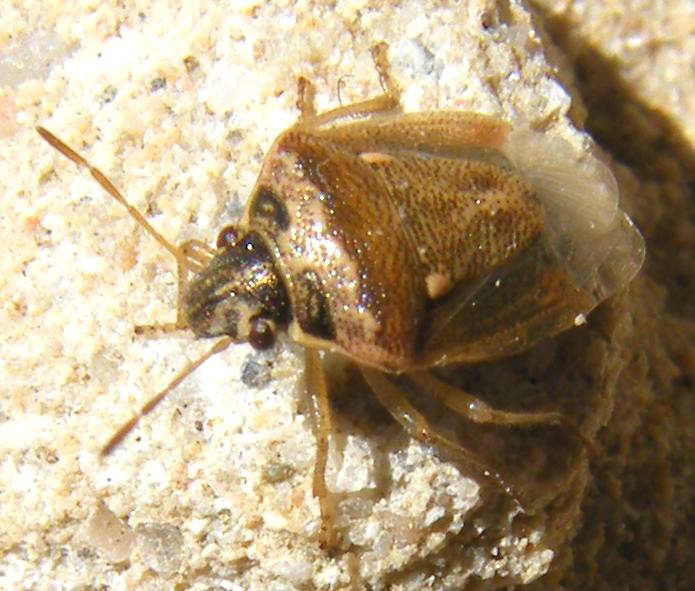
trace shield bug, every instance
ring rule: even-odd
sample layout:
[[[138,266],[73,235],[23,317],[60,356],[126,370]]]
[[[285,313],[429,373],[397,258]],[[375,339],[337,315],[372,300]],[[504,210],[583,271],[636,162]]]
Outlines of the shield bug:
[[[189,328],[199,337],[222,337],[208,354],[185,370],[144,408],[141,417],[206,358],[233,343],[249,342],[256,350],[273,347],[277,331],[284,331],[305,350],[306,387],[317,439],[313,492],[320,502],[325,543],[335,543],[330,497],[324,479],[330,428],[328,397],[321,352],[330,351],[354,362],[381,403],[413,437],[453,451],[510,490],[501,476],[457,443],[434,432],[392,379],[400,374],[462,416],[476,422],[518,426],[564,422],[556,412],[514,413],[497,410],[434,377],[430,369],[453,363],[473,363],[511,355],[580,323],[591,310],[634,277],[644,260],[644,239],[618,205],[618,189],[609,169],[564,141],[530,129],[513,129],[507,123],[485,115],[457,111],[402,113],[398,87],[390,75],[386,43],[372,49],[384,94],[317,115],[312,84],[300,78],[297,123],[279,135],[266,156],[256,184],[239,224],[222,229],[214,249],[195,242],[176,248],[159,235],[100,172],[42,127],[38,130],[47,141],[76,163],[87,168],[109,193],[126,206],[135,219],[176,257],[183,275],[196,275],[183,283],[180,326]],[[133,426],[138,416],[110,440],[109,449]]]

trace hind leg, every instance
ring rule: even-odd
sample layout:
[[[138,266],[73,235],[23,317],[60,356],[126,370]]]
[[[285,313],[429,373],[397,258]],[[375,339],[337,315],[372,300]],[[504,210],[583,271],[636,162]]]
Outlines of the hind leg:
[[[597,450],[594,443],[584,436],[576,425],[561,413],[549,411],[513,412],[495,409],[480,399],[446,383],[427,371],[419,371],[406,374],[408,378],[424,392],[435,397],[446,406],[467,419],[479,424],[491,424],[512,427],[531,427],[548,425],[562,427],[573,434],[579,440],[590,453],[595,454]]]
[[[429,372],[424,371],[406,373],[407,377],[423,391],[439,400],[447,407],[473,422],[483,424],[494,424],[508,426],[533,426],[546,424],[559,425],[564,423],[566,419],[559,412],[509,412],[495,409],[483,401],[437,378]]]
[[[482,475],[492,478],[502,489],[520,503],[519,495],[507,483],[500,473],[490,467],[476,454],[432,430],[426,419],[406,398],[400,390],[389,379],[383,372],[364,366],[360,366],[360,370],[379,401],[410,436],[424,443],[431,444],[449,450],[479,471]]]

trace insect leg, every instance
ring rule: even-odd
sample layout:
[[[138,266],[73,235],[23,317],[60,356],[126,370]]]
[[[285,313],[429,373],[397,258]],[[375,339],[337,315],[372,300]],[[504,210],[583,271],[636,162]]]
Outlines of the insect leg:
[[[189,262],[191,267],[196,267],[192,270],[197,273],[203,270],[210,262],[216,253],[216,250],[200,240],[191,239],[184,242],[179,245],[179,248]],[[186,271],[188,269],[182,269],[182,271]]]
[[[434,445],[452,452],[477,469],[485,476],[494,479],[503,490],[519,502],[518,494],[507,484],[501,474],[487,466],[475,453],[434,432],[429,425],[425,417],[409,402],[402,393],[386,376],[383,372],[364,366],[359,366],[362,373],[370,387],[381,403],[410,436],[425,443]]]
[[[391,75],[390,68],[390,63],[388,57],[388,43],[383,41],[374,45],[371,49],[372,57],[379,76],[381,85],[385,92],[385,96],[390,100],[393,106],[397,106],[400,101],[400,89]]]
[[[315,88],[312,82],[304,77],[299,77],[298,82],[298,89],[297,108],[300,110],[299,121],[316,119],[315,96]]]
[[[400,109],[400,89],[391,75],[388,57],[388,45],[385,41],[372,46],[372,55],[384,93],[374,98],[338,107],[317,116],[313,102],[314,91],[313,86],[306,79],[300,78],[298,105],[302,114],[297,124],[298,127],[309,127],[313,128],[328,124],[339,119],[368,115],[374,113],[392,111]]]
[[[190,264],[188,268],[195,267],[195,272],[198,273],[208,266],[215,254],[216,250],[201,241],[192,239],[186,241],[178,246]],[[177,266],[178,274],[177,318],[176,321],[176,326],[180,329],[188,328],[184,313],[184,304],[183,300],[185,288],[188,277],[189,270],[180,264]]]
[[[177,260],[177,314],[175,323],[161,323],[135,326],[135,333],[139,335],[146,335],[150,337],[166,334],[187,329],[188,325],[184,313],[183,297],[189,273],[193,272],[197,273],[204,269],[215,254],[215,250],[199,240],[189,240],[181,243],[178,247],[187,262],[186,268]]]
[[[407,372],[407,377],[426,393],[435,397],[446,406],[471,421],[481,424],[493,424],[512,427],[531,427],[541,425],[554,425],[563,427],[576,436],[591,454],[597,455],[596,445],[583,434],[576,425],[561,413],[549,411],[517,412],[504,411],[495,409],[480,399],[444,382],[426,371]]]
[[[326,548],[335,547],[337,543],[337,533],[335,529],[333,513],[333,503],[328,491],[325,480],[325,475],[328,452],[329,439],[331,431],[330,411],[324,371],[322,360],[317,350],[305,348],[305,383],[317,448],[313,479],[313,493],[317,498],[319,502],[322,520],[321,542]]]
[[[508,426],[532,426],[542,424],[563,424],[565,419],[561,413],[555,412],[511,412],[495,409],[483,401],[437,378],[429,372],[425,371],[407,372],[407,377],[426,393],[435,397],[446,406],[470,420],[476,423],[487,423]]]

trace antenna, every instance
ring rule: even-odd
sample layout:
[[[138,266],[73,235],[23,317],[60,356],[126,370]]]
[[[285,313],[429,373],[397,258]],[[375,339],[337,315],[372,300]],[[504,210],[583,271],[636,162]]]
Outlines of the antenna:
[[[154,238],[175,257],[180,268],[194,273],[199,271],[200,261],[196,261],[196,249],[204,250],[203,246],[194,242],[190,243],[189,248],[192,252],[193,262],[186,255],[186,246],[183,250],[175,246],[154,229],[144,216],[131,205],[107,177],[74,150],[43,127],[37,126],[37,130],[41,137],[59,152],[82,168],[86,168],[97,182],[114,198],[125,207],[128,212],[143,229]],[[212,348],[195,361],[189,363],[164,389],[148,400],[134,416],[120,427],[109,439],[100,452],[102,456],[110,454],[123,439],[137,424],[141,418],[153,411],[162,400],[189,375],[199,367],[212,356],[226,349],[233,342],[229,336],[217,342]]]
[[[140,419],[151,412],[166,396],[171,391],[176,387],[189,375],[199,367],[212,356],[226,349],[232,342],[231,337],[226,337],[219,341],[209,350],[195,361],[191,362],[162,390],[150,399],[141,407],[140,411],[124,424],[110,437],[108,441],[103,447],[101,451],[102,456],[110,454],[120,443],[127,434],[136,426]]]
[[[97,182],[114,198],[125,207],[128,212],[143,229],[153,237],[174,256],[180,266],[194,273],[198,270],[186,257],[184,253],[156,231],[140,212],[133,207],[113,184],[100,170],[93,166],[84,158],[50,132],[41,126],[37,126],[36,129],[43,139],[58,151],[82,168],[86,168]]]

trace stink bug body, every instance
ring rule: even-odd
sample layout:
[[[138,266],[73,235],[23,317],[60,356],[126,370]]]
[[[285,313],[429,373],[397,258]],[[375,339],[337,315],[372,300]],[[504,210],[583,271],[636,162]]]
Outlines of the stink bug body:
[[[472,363],[515,353],[573,326],[608,296],[627,284],[640,268],[644,255],[643,238],[617,205],[618,191],[611,173],[595,159],[583,157],[567,142],[528,130],[513,130],[508,124],[484,115],[459,112],[401,113],[397,86],[389,75],[385,43],[374,47],[374,58],[386,93],[376,98],[316,115],[311,84],[300,79],[300,120],[277,138],[267,155],[240,224],[223,229],[213,250],[194,242],[179,250],[168,243],[127,203],[132,215],[176,256],[182,268],[197,275],[184,286],[181,324],[201,337],[224,337],[210,353],[220,350],[232,342],[250,342],[257,350],[271,347],[280,329],[306,349],[306,382],[318,439],[313,491],[320,501],[328,542],[332,544],[331,505],[324,480],[330,426],[326,388],[320,351],[332,351],[355,362],[381,402],[411,435],[453,450],[477,465],[477,456],[431,430],[426,422],[388,377],[400,373],[470,420],[509,425],[526,425],[563,420],[555,413],[513,413],[497,411],[465,393],[444,384],[426,370],[451,363]],[[100,183],[123,204],[125,200],[103,175],[43,128],[38,129],[45,139],[75,162],[88,167]],[[188,368],[150,404],[148,410],[203,360]]]

